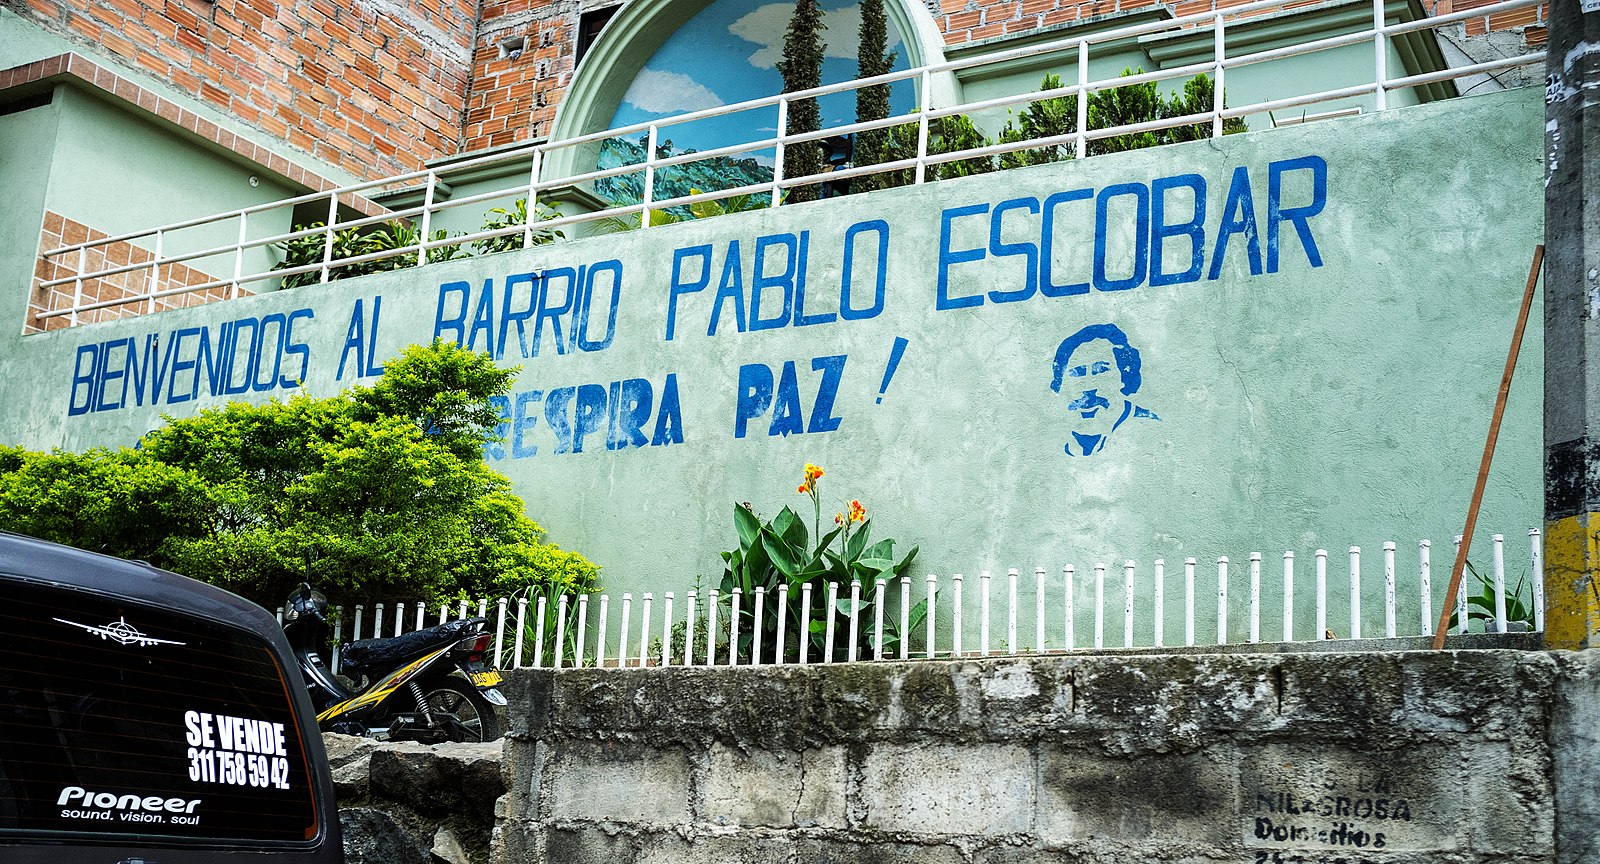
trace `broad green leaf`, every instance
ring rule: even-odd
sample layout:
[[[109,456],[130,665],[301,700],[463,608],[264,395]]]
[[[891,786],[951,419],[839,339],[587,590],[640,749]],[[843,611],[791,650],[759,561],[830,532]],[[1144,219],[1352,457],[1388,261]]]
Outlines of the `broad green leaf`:
[[[790,508],[786,506],[773,521],[772,528],[792,547],[803,552],[808,548],[808,532],[803,519]]]
[[[913,546],[909,552],[893,567],[894,576],[901,577],[907,575],[911,565],[919,550],[920,546]]]
[[[761,547],[774,565],[785,578],[790,578],[800,572],[805,563],[795,551],[783,538],[776,535],[769,529],[762,529],[760,536]]]
[[[744,559],[743,572],[750,574],[752,579],[763,580],[767,578],[769,569],[773,566],[764,545],[760,540],[758,534],[758,540],[752,544]]]
[[[850,537],[845,554],[846,559],[853,561],[861,557],[869,537],[871,520],[867,519],[859,524],[853,531]]]
[[[824,551],[828,550],[841,531],[841,527],[835,527],[822,536],[817,545],[813,560],[820,560]]]
[[[734,508],[734,520],[742,548],[748,550],[756,541],[761,526],[758,518],[754,512],[740,503],[735,503]]]

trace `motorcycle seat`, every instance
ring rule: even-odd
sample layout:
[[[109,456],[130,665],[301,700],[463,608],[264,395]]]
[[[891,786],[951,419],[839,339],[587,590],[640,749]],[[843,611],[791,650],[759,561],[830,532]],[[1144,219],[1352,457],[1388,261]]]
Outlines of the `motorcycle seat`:
[[[475,617],[451,622],[393,637],[368,639],[350,643],[341,652],[341,672],[345,674],[386,671],[429,652],[477,633],[486,622],[485,618]]]

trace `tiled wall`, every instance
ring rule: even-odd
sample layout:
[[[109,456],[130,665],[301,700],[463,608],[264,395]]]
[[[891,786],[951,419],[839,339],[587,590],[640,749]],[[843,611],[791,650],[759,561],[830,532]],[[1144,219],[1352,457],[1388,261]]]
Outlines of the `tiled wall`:
[[[72,308],[78,284],[66,283],[41,290],[40,283],[77,274],[79,257],[74,253],[46,260],[42,253],[59,247],[109,237],[106,233],[47,210],[44,220],[35,275],[37,280],[31,289],[23,333],[33,333],[70,327],[71,316],[64,315],[39,320],[39,313]],[[147,299],[81,312],[78,316],[78,323],[92,323],[171,309],[190,307],[228,298],[232,294],[228,285],[199,291],[175,294],[155,299],[153,311]],[[82,282],[81,304],[124,298],[142,298],[149,293],[153,270],[145,268]],[[91,247],[82,258],[85,273],[153,260],[153,252],[123,241]],[[162,264],[155,290],[160,291],[212,282],[217,277],[183,264]],[[241,296],[251,292],[241,289]]]

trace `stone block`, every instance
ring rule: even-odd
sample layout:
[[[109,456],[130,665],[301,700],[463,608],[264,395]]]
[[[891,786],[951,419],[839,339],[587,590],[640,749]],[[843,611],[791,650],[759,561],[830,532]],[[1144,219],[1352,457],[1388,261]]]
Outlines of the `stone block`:
[[[762,750],[744,752],[722,745],[712,745],[702,781],[703,801],[700,818],[719,825],[846,828],[845,805],[847,781],[845,748],[829,747],[798,752]]]
[[[977,689],[981,700],[984,734],[988,740],[1034,739],[1042,734],[1054,733],[1073,725],[1073,677],[1077,666],[1076,662],[1063,662],[1058,658],[1028,658],[987,663],[981,666]]]
[[[1058,847],[1084,840],[1142,841],[1164,838],[1204,844],[1226,844],[1231,836],[1239,780],[1228,747],[1203,755],[1143,755],[1130,758],[1113,758],[1081,749],[1041,744],[1040,749],[1040,774],[1036,833],[1047,846]]]
[[[636,742],[576,741],[554,750],[546,761],[547,790],[543,799],[542,818],[658,824],[682,823],[690,820],[689,799],[692,771],[686,752],[676,747],[662,748]]]
[[[1513,730],[1526,731],[1530,719],[1537,728],[1543,725],[1541,716],[1530,717],[1527,708],[1544,704],[1553,668],[1539,653],[1477,650],[1471,651],[1411,652],[1400,655],[1402,710],[1399,720],[1404,727],[1423,731],[1503,733]]]
[[[1600,857],[1600,843],[1596,842],[1595,826],[1600,823],[1600,783],[1596,779],[1596,765],[1600,765],[1600,669],[1600,651],[1590,650],[1578,652],[1552,652],[1560,671],[1550,709],[1548,741],[1552,756],[1553,803],[1556,814],[1556,861],[1560,864],[1592,864]]]
[[[1278,658],[1281,680],[1280,715],[1295,737],[1390,743],[1407,740],[1407,736],[1394,734],[1404,710],[1402,666],[1395,654],[1341,654],[1286,654]]]
[[[421,814],[438,817],[464,813],[486,824],[493,820],[495,802],[505,790],[500,768],[501,741],[483,743],[448,743],[429,746],[411,742],[391,743],[372,751],[370,758],[370,788],[373,795],[402,804]]]
[[[886,728],[930,732],[961,736],[974,735],[981,727],[981,701],[974,674],[970,670],[976,668],[976,664],[960,664],[919,662],[895,666],[890,691],[890,709],[883,718]]]
[[[563,864],[636,864],[641,843],[632,832],[608,832],[592,826],[551,828],[543,832],[542,845],[534,849],[536,856],[524,860],[531,861],[556,862]]]
[[[1297,743],[1265,745],[1248,749],[1242,754],[1239,783],[1238,836],[1247,849],[1258,850],[1310,850],[1359,854],[1363,852],[1442,852],[1467,849],[1471,822],[1481,816],[1468,809],[1468,785],[1476,780],[1467,774],[1460,747],[1453,744],[1415,745],[1393,750],[1355,749],[1344,746]]]
[[[374,739],[331,733],[324,733],[323,738],[332,771],[336,795],[340,800],[349,801],[359,799],[367,795],[371,752],[380,745]]]
[[[795,845],[798,854],[795,860],[809,864],[965,864],[967,859],[956,846],[939,843],[916,844],[869,836],[865,836],[849,840],[807,837],[796,840]]]
[[[876,744],[869,749],[864,760],[858,800],[865,812],[865,827],[878,830],[950,835],[989,835],[1023,833],[1032,830],[1035,789],[1035,761],[1031,749],[1016,745],[961,745],[929,742],[920,744]]]
[[[1267,729],[1278,725],[1279,695],[1276,688],[1273,658],[1205,655],[1153,655],[1125,658],[1120,663],[1083,663],[1075,674],[1073,695],[1075,710],[1086,727],[1099,730],[1104,746],[1113,753],[1128,754],[1198,749],[1218,732]]]
[[[340,810],[339,818],[346,864],[430,864],[429,844],[406,828],[389,813],[373,808],[348,808]]]
[[[1472,849],[1476,852],[1513,855],[1517,854],[1550,856],[1554,848],[1555,824],[1549,752],[1540,747],[1532,753],[1519,753],[1499,741],[1486,744],[1469,744],[1463,747],[1463,783],[1468,786],[1467,825]]]
[[[546,833],[541,857],[528,860],[560,864],[789,864],[793,859],[793,843],[782,833],[751,833],[686,829],[668,830],[605,830],[591,826],[550,828]]]

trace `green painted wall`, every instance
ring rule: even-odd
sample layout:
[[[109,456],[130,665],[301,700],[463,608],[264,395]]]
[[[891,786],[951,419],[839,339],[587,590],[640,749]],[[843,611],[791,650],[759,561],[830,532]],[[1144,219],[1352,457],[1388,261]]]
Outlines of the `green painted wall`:
[[[52,104],[0,116],[0,188],[6,189],[6,206],[0,209],[0,285],[10,286],[0,310],[8,323],[0,326],[0,347],[11,336],[20,333],[28,302],[28,287],[32,282],[46,196],[56,148],[58,113]]]
[[[1306,592],[1312,549],[1368,548],[1367,596],[1381,603],[1380,542],[1400,541],[1402,570],[1415,570],[1415,539],[1431,536],[1443,560],[1466,507],[1530,252],[1541,236],[1540,94],[1525,89],[1315,124],[634,232],[15,340],[0,353],[1,440],[37,447],[130,443],[160,417],[222,403],[184,362],[226,322],[252,318],[268,332],[259,398],[283,395],[305,360],[307,388],[331,394],[406,343],[431,339],[441,305],[475,348],[499,341],[507,282],[515,311],[529,306],[529,275],[541,271],[555,307],[579,267],[595,278],[584,349],[560,352],[547,319],[536,356],[520,347],[516,326],[506,327],[504,361],[522,366],[514,400],[534,421],[494,459],[556,541],[598,561],[610,590],[684,590],[699,573],[715,582],[737,500],[768,514],[806,500],[793,492],[806,461],[824,465],[827,513],[859,496],[881,534],[923,547],[917,571],[943,574],[1140,560],[1230,557],[1297,551]],[[1092,456],[1068,455],[1063,444],[1091,426],[1051,389],[1052,360],[1063,340],[1090,325],[1117,324],[1142,357],[1129,417]],[[1532,321],[1473,557],[1487,562],[1487,534],[1503,530],[1517,551],[1540,516],[1540,330]],[[757,244],[767,245],[766,276],[788,272],[779,234],[806,244],[804,313],[833,321],[739,332],[730,288],[715,337],[706,335],[719,285],[738,283],[748,305]],[[672,440],[658,419],[669,374],[676,386],[682,442],[607,450],[607,411],[576,453],[549,424],[571,424],[579,403],[617,405],[610,382],[648,380],[652,407],[641,419],[644,440]],[[1135,272],[1137,203],[1163,177],[1182,187],[1167,193],[1162,273],[1182,274],[1191,263],[1192,183],[1206,185],[1199,277],[1154,287]],[[153,335],[178,355],[156,405],[134,406],[116,377],[97,409],[77,414],[99,384],[89,359],[109,350],[109,372],[124,370],[127,338],[142,353]],[[782,406],[786,363],[793,361],[801,434],[774,435],[771,410],[736,431],[742,376],[768,369]],[[1029,277],[1030,247],[1042,237],[1038,203],[1057,193],[1048,270]],[[854,230],[852,320],[841,320],[844,237]],[[888,234],[882,312],[872,314],[879,234]],[[1103,275],[1095,277],[1096,197],[1105,191]],[[772,277],[757,315],[779,319],[785,291]],[[696,283],[704,245],[712,255],[704,290],[680,290],[674,313],[672,282]],[[612,283],[607,267],[621,267],[614,335],[605,340]],[[827,373],[816,369],[841,368],[831,410],[817,411]],[[942,246],[948,248],[945,293],[959,308],[938,309]],[[1279,217],[1270,209],[1272,163],[1279,163]],[[884,381],[897,336],[907,341],[896,371]],[[1324,203],[1316,208],[1317,165],[1326,164]],[[1237,224],[1217,265],[1217,241],[1226,223]],[[1116,372],[1100,393],[1120,409]],[[1297,223],[1312,237],[1322,263],[1314,267]],[[1064,287],[1098,279],[1106,290]],[[1250,221],[1261,264],[1251,262]],[[734,242],[740,265],[724,265]]]
[[[197,142],[144,120],[122,107],[72,86],[57,86],[54,97],[60,127],[45,205],[50,209],[113,235],[292,197],[297,191],[273,181],[262,169],[226,157]],[[238,240],[237,221],[177,231],[165,238],[164,253],[171,254],[212,248]],[[248,217],[248,237],[258,239],[290,231],[290,208],[278,208]],[[216,277],[232,275],[234,262],[232,253],[184,262]],[[282,257],[277,250],[259,247],[245,254],[243,273],[267,269]],[[276,281],[247,286],[246,290],[273,290]],[[153,249],[153,237],[138,241],[139,245]],[[250,186],[250,177],[256,177],[258,185]]]

